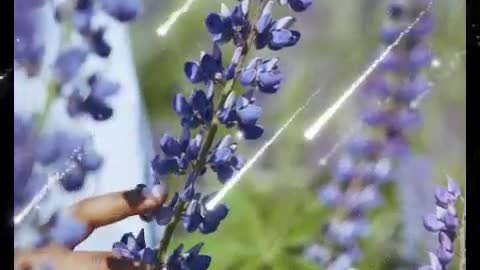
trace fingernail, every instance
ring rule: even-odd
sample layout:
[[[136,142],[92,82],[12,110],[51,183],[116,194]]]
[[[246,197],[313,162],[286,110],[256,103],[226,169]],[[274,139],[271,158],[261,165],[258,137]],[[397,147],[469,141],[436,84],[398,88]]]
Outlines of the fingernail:
[[[168,192],[168,190],[166,185],[164,182],[160,182],[160,183],[154,185],[150,187],[145,187],[142,189],[142,193],[144,197],[149,198],[156,198],[156,199],[164,197]]]
[[[160,198],[165,196],[168,192],[168,190],[166,184],[163,182],[159,183],[161,184],[155,184],[151,189],[151,193],[154,198]]]

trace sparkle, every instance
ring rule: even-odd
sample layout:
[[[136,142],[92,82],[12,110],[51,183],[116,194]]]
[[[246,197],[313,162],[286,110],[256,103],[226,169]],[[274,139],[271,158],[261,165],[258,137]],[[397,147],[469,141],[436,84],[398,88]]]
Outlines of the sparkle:
[[[434,68],[439,68],[441,65],[441,63],[439,59],[437,58],[433,60],[431,66]]]
[[[432,1],[430,1],[428,7],[420,13],[416,19],[405,29],[400,33],[396,40],[385,49],[380,56],[373,61],[367,68],[350,86],[337,100],[334,104],[333,104],[310,126],[305,130],[304,134],[305,140],[311,140],[315,137],[342,106],[368,77],[375,69],[388,55],[391,51],[393,49],[398,45],[405,35],[407,35],[426,13],[430,10],[432,5]]]
[[[159,36],[166,36],[168,32],[182,14],[187,12],[195,0],[186,0],[184,4],[178,9],[171,13],[166,21],[158,27],[156,31]]]
[[[78,166],[73,162],[69,159],[68,164],[62,171],[57,171],[49,175],[47,180],[47,184],[41,188],[41,189],[33,198],[28,205],[17,214],[13,219],[14,225],[21,223],[28,214],[34,209],[39,209],[39,204],[53,187],[56,183],[62,179],[69,173]],[[82,147],[78,147],[72,151],[72,156],[73,156],[81,151]]]
[[[239,131],[236,133],[236,138],[239,140],[243,140],[244,139],[244,135],[243,132]]]

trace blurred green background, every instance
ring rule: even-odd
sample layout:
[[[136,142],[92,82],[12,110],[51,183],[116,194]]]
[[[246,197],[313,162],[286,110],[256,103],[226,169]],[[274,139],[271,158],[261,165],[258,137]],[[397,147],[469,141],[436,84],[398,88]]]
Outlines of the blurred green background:
[[[266,108],[261,122],[267,131],[257,143],[242,142],[239,149],[246,158],[282,124],[315,89],[323,89],[314,102],[289,128],[235,189],[226,198],[230,208],[230,214],[217,233],[205,236],[197,233],[186,235],[178,228],[173,247],[179,242],[185,242],[188,248],[199,241],[205,241],[204,253],[213,256],[212,269],[319,269],[315,265],[306,262],[298,251],[300,246],[320,238],[320,226],[328,217],[328,210],[319,205],[316,195],[317,187],[330,180],[327,169],[316,164],[358,121],[354,112],[354,97],[328,125],[315,142],[304,142],[303,129],[332,103],[368,64],[379,45],[378,34],[385,16],[385,0],[316,0],[309,12],[298,14],[296,27],[303,33],[298,46],[274,53],[281,58],[280,66],[286,75],[285,83],[277,95],[259,98]],[[414,151],[429,160],[433,166],[431,179],[414,179],[414,181],[433,181],[444,184],[446,172],[465,186],[465,1],[437,0],[434,7],[437,29],[429,42],[436,55],[437,65],[428,72],[434,87],[421,106],[425,119],[423,127],[412,136]],[[204,26],[204,19],[209,12],[219,12],[221,2],[210,0],[196,0],[189,11],[184,14],[165,37],[156,36],[155,29],[183,2],[178,0],[146,0],[145,16],[130,28],[139,79],[156,137],[163,131],[178,131],[178,121],[171,108],[171,101],[176,92],[190,93],[193,89],[182,74],[184,61],[198,58],[201,50],[211,50],[210,38]],[[401,201],[394,185],[386,189],[387,198],[385,206],[374,213],[372,234],[362,245],[365,258],[358,269],[399,269],[403,263],[397,247],[402,245],[401,228],[404,221],[400,213]],[[215,190],[217,180],[207,175],[204,189]],[[428,263],[427,247],[418,250],[420,263]],[[433,195],[423,200],[433,206]],[[231,7],[236,1],[224,1]],[[261,51],[260,55],[273,54]],[[421,227],[420,217],[417,225]]]

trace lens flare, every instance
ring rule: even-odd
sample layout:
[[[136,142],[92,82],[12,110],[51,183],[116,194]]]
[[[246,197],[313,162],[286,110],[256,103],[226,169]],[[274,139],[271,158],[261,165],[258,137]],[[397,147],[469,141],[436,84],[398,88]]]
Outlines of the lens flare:
[[[167,35],[168,32],[171,28],[176,22],[182,14],[188,12],[189,9],[195,0],[186,0],[186,2],[178,9],[171,13],[166,21],[157,28],[156,32],[158,35],[163,37]]]
[[[304,131],[304,136],[307,141],[313,140],[315,137],[342,106],[368,77],[375,69],[388,55],[413,28],[431,8],[432,4],[431,0],[426,9],[422,11],[412,23],[405,29],[401,32],[394,42],[387,47],[364,71],[345,91],[337,100],[337,101],[333,104],[310,126]]]

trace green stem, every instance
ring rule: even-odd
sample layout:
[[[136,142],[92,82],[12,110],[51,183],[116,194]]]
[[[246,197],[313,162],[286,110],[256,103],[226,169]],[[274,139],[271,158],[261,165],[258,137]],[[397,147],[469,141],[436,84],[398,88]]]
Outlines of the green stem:
[[[48,118],[48,116],[50,112],[54,101],[57,96],[58,92],[58,85],[54,83],[50,83],[48,87],[46,100],[43,108],[39,116],[39,117],[36,128],[36,135],[39,135],[43,129]]]
[[[160,242],[160,245],[158,253],[158,258],[163,269],[167,269],[166,266],[167,262],[166,258],[167,250],[174,232],[182,217],[183,212],[188,206],[188,202],[180,200],[178,204],[175,206],[174,215],[172,219],[165,229],[164,234]],[[227,98],[234,88],[249,51],[252,46],[256,36],[255,30],[252,30],[248,37],[244,49],[244,53],[240,56],[237,72],[234,78],[226,83],[223,89],[221,98],[216,109],[222,108]],[[200,174],[206,164],[208,154],[215,138],[215,136],[218,130],[218,120],[215,118],[212,123],[208,128],[205,142],[202,147],[198,161],[195,165],[192,173]],[[259,0],[260,5],[255,16],[255,21],[257,21],[261,13],[267,2],[264,0]]]

